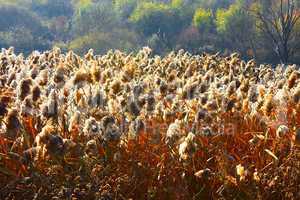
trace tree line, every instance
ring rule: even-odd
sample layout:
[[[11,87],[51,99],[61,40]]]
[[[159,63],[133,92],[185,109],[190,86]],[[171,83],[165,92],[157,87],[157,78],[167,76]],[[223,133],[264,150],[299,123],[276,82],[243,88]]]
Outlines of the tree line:
[[[91,48],[100,54],[112,49],[119,49],[123,51],[135,51],[144,46],[148,46],[153,49],[154,53],[163,54],[173,50],[184,49],[192,53],[214,53],[219,52],[226,55],[238,51],[245,60],[255,58],[258,62],[275,63],[300,63],[300,42],[299,37],[300,31],[299,10],[300,0],[8,0],[0,0],[0,47],[14,46],[17,51],[27,54],[34,50],[42,51],[57,45],[64,50],[72,50],[82,55]]]

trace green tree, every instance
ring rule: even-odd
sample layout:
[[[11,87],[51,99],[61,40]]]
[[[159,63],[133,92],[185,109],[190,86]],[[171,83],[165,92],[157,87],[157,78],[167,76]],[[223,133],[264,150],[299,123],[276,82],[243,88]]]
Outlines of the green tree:
[[[212,29],[214,25],[214,21],[213,14],[211,10],[207,10],[202,8],[198,8],[195,12],[193,19],[193,25],[202,31],[204,31],[208,30],[208,31]]]
[[[97,3],[93,3],[90,5],[86,5],[83,7],[77,8],[77,10],[72,22],[72,28],[73,36],[77,37],[78,36],[82,36],[90,32],[102,31],[103,32],[107,30],[108,31],[112,29],[116,26],[120,25],[120,22],[117,16],[118,16],[114,11],[112,2],[108,0],[104,0],[102,1]]]
[[[61,16],[72,16],[73,14],[73,6],[71,0],[32,0],[31,5],[31,9],[35,12],[42,16],[44,16],[49,18]]]
[[[0,5],[0,11],[1,15],[0,22],[0,31],[5,31],[12,28],[12,27],[19,26],[23,26],[28,28],[35,34],[42,33],[46,31],[46,27],[43,26],[40,19],[36,16],[30,11],[29,10],[19,6],[13,5]]]
[[[0,6],[0,11],[1,15],[0,22],[0,43],[2,47],[15,46],[18,53],[19,52],[30,53],[30,51],[37,50],[44,50],[51,47],[51,40],[53,39],[52,35],[49,31],[48,28],[43,25],[41,20],[29,10],[23,7],[11,4],[9,5],[5,4]]]
[[[0,46],[6,48],[10,47],[11,46],[15,47],[16,52],[20,53],[29,54],[33,51],[36,50],[44,51],[50,48],[51,46],[51,42],[41,37],[36,37],[29,28],[28,28],[20,26],[16,27],[13,27],[6,31],[2,32],[0,32]]]
[[[99,1],[94,2],[83,1],[86,3],[81,5],[77,4],[77,8],[76,13],[73,19],[72,28],[72,39],[69,44],[69,48],[74,50],[78,53],[85,53],[88,49],[92,48],[98,53],[103,53],[110,49],[133,50],[138,46],[139,36],[133,31],[129,29],[126,25],[121,23],[122,21],[120,16],[118,13],[113,1],[108,0]]]
[[[211,9],[214,13],[217,9],[224,8],[222,9],[227,9],[228,7],[234,3],[235,3],[236,0],[192,0],[192,2],[193,6],[198,8],[200,7],[206,9]]]
[[[217,31],[221,38],[222,38],[221,43],[221,48],[228,48],[232,51],[237,51],[244,55],[248,55],[250,57],[255,57],[255,50],[254,41],[256,36],[255,21],[253,17],[244,9],[244,1],[238,1],[237,3],[233,4],[227,9],[218,9],[216,13],[216,25]]]
[[[152,37],[156,35],[166,48],[170,50],[174,47],[174,41],[176,37],[183,29],[183,28],[188,26],[189,18],[181,13],[177,3],[169,4],[163,3],[143,2],[145,3],[140,3],[130,17],[130,21],[133,23],[135,28],[137,32],[142,32],[143,36],[147,38]]]
[[[123,20],[127,20],[130,16],[136,7],[138,3],[138,1],[136,0],[115,0],[114,5],[116,11],[121,18]]]

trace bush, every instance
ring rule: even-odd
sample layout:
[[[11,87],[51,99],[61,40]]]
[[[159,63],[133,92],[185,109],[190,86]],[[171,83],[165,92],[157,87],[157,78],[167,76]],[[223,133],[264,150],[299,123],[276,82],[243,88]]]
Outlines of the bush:
[[[77,38],[71,41],[69,45],[69,49],[71,49],[78,53],[82,54],[86,52],[90,49],[93,48],[96,52],[101,54],[109,50],[110,49],[121,49],[127,51],[131,51],[135,49],[138,45],[138,36],[133,32],[127,29],[115,29],[110,32],[92,32],[85,35]]]

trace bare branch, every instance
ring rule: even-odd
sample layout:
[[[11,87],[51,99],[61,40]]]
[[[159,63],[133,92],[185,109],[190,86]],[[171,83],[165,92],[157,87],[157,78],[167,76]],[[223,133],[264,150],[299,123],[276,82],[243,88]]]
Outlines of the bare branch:
[[[283,63],[287,63],[290,57],[299,49],[294,46],[290,44],[294,39],[297,34],[295,28],[296,24],[300,19],[299,11],[295,6],[295,0],[279,0],[273,3],[263,11],[252,11],[257,18],[261,23],[258,27],[267,37],[269,37],[273,44],[274,50],[275,52]]]

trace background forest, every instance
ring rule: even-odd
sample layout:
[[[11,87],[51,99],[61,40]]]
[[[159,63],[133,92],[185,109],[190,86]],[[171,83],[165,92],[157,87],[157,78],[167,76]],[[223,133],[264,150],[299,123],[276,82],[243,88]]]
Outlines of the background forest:
[[[259,1],[251,0],[0,0],[0,47],[14,46],[17,52],[28,54],[34,50],[42,51],[57,45],[64,50],[72,50],[79,54],[85,53],[88,49],[93,48],[95,52],[100,54],[112,49],[120,49],[127,52],[136,50],[143,46],[148,46],[153,49],[154,53],[163,54],[172,50],[184,49],[194,53],[201,53],[206,52],[210,53],[219,52],[226,54],[233,52],[239,52],[245,60],[253,58],[262,63],[280,63],[280,59],[276,53],[276,49],[267,33],[260,28],[261,21],[254,13],[259,10],[262,15],[278,0],[263,0]],[[294,35],[288,41],[293,50],[290,54],[288,62],[300,64],[300,54],[298,50],[300,42],[297,32],[300,31],[300,24],[297,20],[293,31]],[[298,8],[299,0],[293,5]]]

